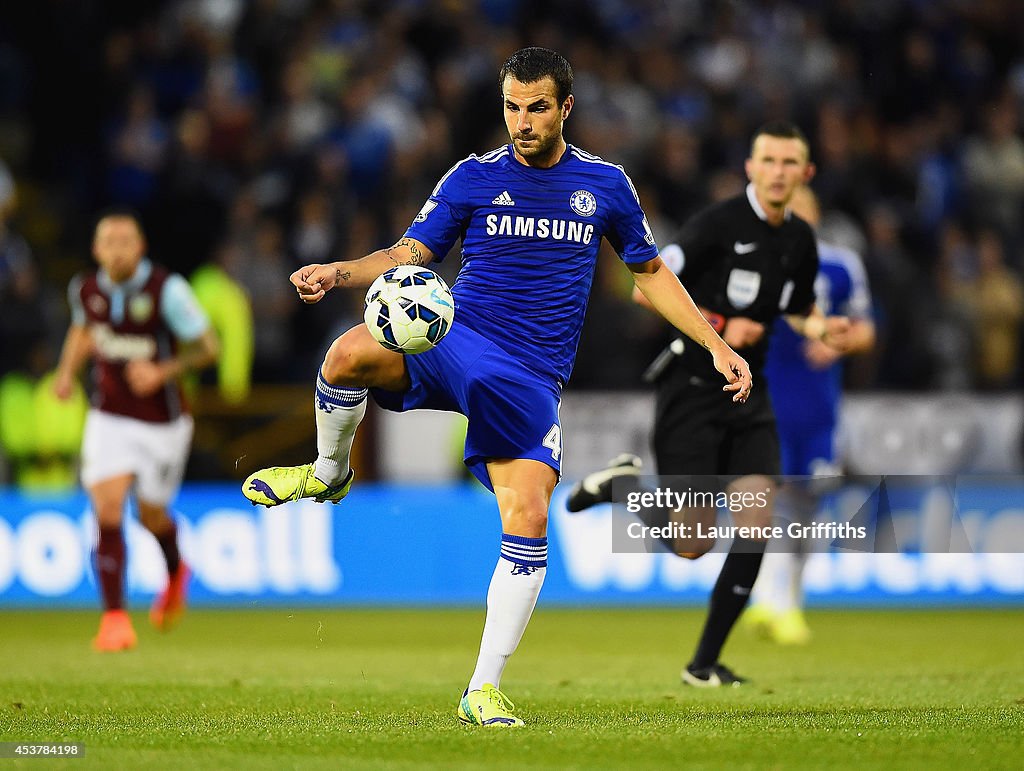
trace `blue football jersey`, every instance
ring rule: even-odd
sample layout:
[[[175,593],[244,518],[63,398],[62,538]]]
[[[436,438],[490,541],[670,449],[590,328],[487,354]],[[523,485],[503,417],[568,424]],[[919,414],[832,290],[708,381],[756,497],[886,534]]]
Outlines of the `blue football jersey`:
[[[456,304],[455,324],[465,324],[535,371],[554,376],[564,385],[572,370],[602,237],[606,237],[624,262],[639,263],[653,259],[659,253],[633,185],[622,168],[569,145],[559,162],[549,169],[532,168],[517,161],[510,144],[480,156],[471,155],[446,172],[405,234],[424,243],[441,260],[458,239],[462,240],[461,268],[452,289]]]
[[[786,431],[789,426],[833,426],[837,418],[842,382],[842,363],[838,362],[826,370],[815,370],[809,366],[803,352],[805,339],[799,335],[780,317],[775,322],[771,337],[765,373],[780,431]],[[863,265],[857,253],[819,241],[819,270],[815,280],[816,303],[825,315],[844,315],[854,319],[866,319],[871,317],[871,298]]]

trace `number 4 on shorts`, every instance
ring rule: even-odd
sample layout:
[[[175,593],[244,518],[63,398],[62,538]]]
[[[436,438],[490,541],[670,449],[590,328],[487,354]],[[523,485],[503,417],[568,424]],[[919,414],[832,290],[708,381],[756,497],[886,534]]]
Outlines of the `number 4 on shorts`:
[[[553,460],[558,461],[562,450],[561,443],[561,437],[560,426],[556,423],[549,429],[542,442],[542,446],[550,449]]]

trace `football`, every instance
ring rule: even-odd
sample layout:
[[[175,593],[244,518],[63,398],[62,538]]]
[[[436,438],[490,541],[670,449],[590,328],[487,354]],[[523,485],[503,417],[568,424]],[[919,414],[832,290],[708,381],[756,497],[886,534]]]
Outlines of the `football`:
[[[387,270],[370,285],[365,298],[364,320],[373,337],[385,348],[404,354],[420,353],[435,347],[445,336],[451,327],[455,310],[453,297],[445,281],[429,268],[401,265]]]

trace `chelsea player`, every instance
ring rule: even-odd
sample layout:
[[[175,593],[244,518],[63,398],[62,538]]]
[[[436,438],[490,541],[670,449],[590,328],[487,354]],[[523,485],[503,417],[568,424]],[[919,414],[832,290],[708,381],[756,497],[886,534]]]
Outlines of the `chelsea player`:
[[[477,664],[456,712],[462,723],[487,726],[522,726],[512,704],[498,688],[505,665],[523,635],[546,574],[548,503],[559,476],[562,445],[558,411],[561,390],[571,373],[601,238],[606,237],[633,273],[637,286],[673,325],[709,351],[735,402],[745,402],[752,386],[748,365],[713,331],[670,269],[664,267],[634,188],[621,168],[565,143],[562,127],[573,107],[571,66],[561,55],[543,48],[525,48],[514,53],[500,70],[499,81],[510,145],[459,162],[443,176],[403,237],[394,245],[353,261],[306,265],[290,278],[303,302],[316,303],[335,287],[365,287],[388,268],[401,264],[420,265],[443,259],[458,239],[462,241],[462,266],[452,289],[456,304],[455,324],[438,348],[409,357],[383,349],[360,324],[333,341],[317,377],[315,405],[318,456],[314,464],[264,469],[247,478],[242,491],[252,503],[270,506],[302,498],[338,503],[350,490],[354,473],[349,464],[350,449],[369,391],[382,408],[399,411],[423,408],[457,411],[469,417],[464,459],[471,472],[495,494],[502,524],[500,555],[487,592],[487,612]]]
[[[826,316],[844,316],[850,321],[847,333],[825,342],[803,338],[779,318],[774,325],[764,371],[777,421],[783,475],[831,478],[840,474],[835,437],[842,391],[842,357],[869,352],[875,341],[871,296],[863,263],[856,252],[818,240],[819,266],[814,285],[816,304]],[[800,539],[785,539],[766,555],[747,610],[746,624],[766,633],[779,644],[796,645],[807,643],[811,634],[802,611],[802,576],[809,544]],[[817,497],[807,486],[791,485],[780,491],[790,519],[810,524],[818,505]],[[796,189],[790,203],[790,210],[817,230],[822,215],[814,191],[805,186]]]

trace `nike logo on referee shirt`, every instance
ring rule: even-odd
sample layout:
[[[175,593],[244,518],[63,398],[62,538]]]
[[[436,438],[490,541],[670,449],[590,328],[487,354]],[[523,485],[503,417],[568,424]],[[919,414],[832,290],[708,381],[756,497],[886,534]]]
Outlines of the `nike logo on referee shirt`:
[[[757,247],[757,242],[743,243],[736,240],[733,247],[736,254],[747,254],[753,252]]]

